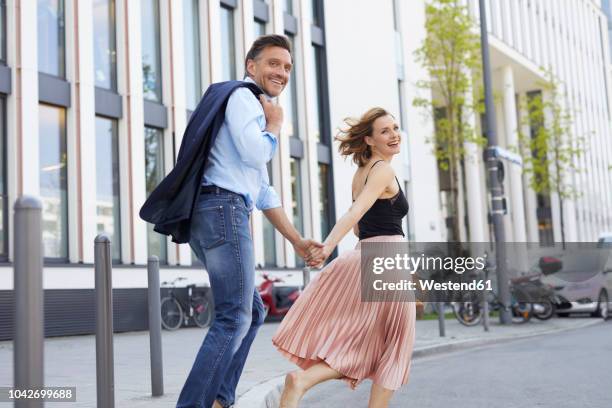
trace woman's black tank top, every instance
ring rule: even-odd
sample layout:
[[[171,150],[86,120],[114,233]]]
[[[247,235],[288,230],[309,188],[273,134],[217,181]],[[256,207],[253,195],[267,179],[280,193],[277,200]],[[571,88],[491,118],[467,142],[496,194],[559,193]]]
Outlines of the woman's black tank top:
[[[387,235],[400,235],[404,236],[402,225],[402,220],[409,210],[409,205],[396,176],[396,182],[398,183],[399,191],[394,197],[382,199],[377,199],[372,206],[363,216],[358,223],[359,235],[360,240],[376,236]],[[378,163],[383,160],[379,160],[371,166],[370,171]],[[367,182],[368,174],[365,179],[364,186]]]

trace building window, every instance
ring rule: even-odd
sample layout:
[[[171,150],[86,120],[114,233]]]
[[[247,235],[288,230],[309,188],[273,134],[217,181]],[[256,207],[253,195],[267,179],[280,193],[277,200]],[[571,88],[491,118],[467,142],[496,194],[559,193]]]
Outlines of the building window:
[[[164,177],[164,160],[163,137],[163,130],[150,127],[145,127],[145,163],[146,191],[147,197]],[[157,255],[161,262],[167,262],[167,253],[166,240],[165,236],[153,231],[153,225],[147,222],[147,247],[149,256]]]
[[[162,89],[161,50],[160,33],[159,29],[160,23],[160,13],[158,0],[142,0],[141,8],[142,56],[143,84],[143,94],[145,99],[161,103],[162,99]]]
[[[293,15],[293,0],[284,0],[283,3],[283,11],[288,14]]]
[[[235,80],[236,78],[236,50],[234,26],[234,10],[222,4],[221,9],[221,31],[222,47],[221,51],[222,57],[222,81]]]
[[[63,78],[65,77],[65,9],[63,0],[38,0],[37,30],[38,36],[38,61],[39,71],[48,74]]]
[[[321,0],[311,0],[311,24],[315,26],[322,26],[321,12],[320,7],[322,7],[322,3]]]
[[[264,262],[265,266],[277,266],[276,247],[276,237],[275,228],[265,216],[263,218],[263,232],[264,254]],[[272,165],[272,161],[267,162],[267,169],[269,177],[269,184],[273,185],[274,182]]]
[[[293,67],[290,74],[289,85],[286,89],[288,93],[286,100],[286,106],[284,111],[285,115],[284,123],[286,134],[291,137],[299,137],[298,106],[298,98],[296,76],[296,62],[294,56]],[[294,43],[295,45],[294,37],[287,32],[286,35],[289,39],[291,44],[292,52],[295,55]]]
[[[300,160],[293,157],[290,158],[291,178],[292,204],[293,224],[300,234],[304,235],[302,193]],[[304,265],[303,259],[296,254],[295,258],[297,267],[303,267]]]
[[[330,227],[332,223],[330,209],[331,208],[329,200],[330,176],[329,168],[328,164],[318,163],[319,177],[319,210],[321,222],[321,239],[325,239],[331,230]]]
[[[311,94],[312,95],[311,102],[315,104],[312,110],[313,114],[311,125],[313,127],[315,140],[320,143],[327,144],[327,138],[323,137],[324,131],[323,112],[324,104],[322,99],[322,95],[320,87],[322,83],[321,53],[325,51],[322,48],[316,45],[312,45],[312,59],[314,63],[314,68],[310,82]]]
[[[255,19],[254,24],[254,37],[257,38],[261,36],[266,34],[266,23]]]
[[[95,73],[95,86],[115,91],[117,89],[116,78],[116,32],[115,28],[116,20],[114,0],[94,0],[93,6],[94,24],[94,51]]]
[[[319,208],[321,219],[321,233],[323,238],[327,235],[335,221],[333,177],[331,138],[328,97],[326,62],[325,35],[322,0],[311,0],[312,25],[311,30],[311,47],[310,54],[312,59],[313,67],[309,75],[310,88],[309,99],[311,117],[309,125],[310,134],[317,142],[317,158],[319,177]],[[333,251],[332,258],[337,255],[337,251]]]
[[[118,134],[117,121],[101,117],[96,117],[96,211],[97,233],[106,233],[112,241],[112,252],[113,260],[117,261],[121,259],[120,207]]]
[[[552,246],[554,243],[554,239],[552,213],[550,193],[540,192],[536,194],[537,206],[536,213],[539,235],[539,239],[541,246]],[[532,119],[529,124],[531,139],[536,138],[540,130],[544,125],[544,119],[538,115],[533,115]],[[539,146],[531,152],[533,156],[536,160],[541,153],[541,157],[547,157],[548,146]],[[534,100],[543,98],[541,91],[532,91],[527,93],[528,102],[528,106],[532,106]],[[542,178],[549,177],[547,170],[544,174],[538,174],[537,179],[538,183],[542,182]],[[541,151],[538,149],[544,149]]]
[[[0,62],[6,64],[6,5],[4,0],[0,0]]]
[[[39,146],[40,194],[43,205],[43,245],[45,258],[68,259],[68,232],[67,223],[68,219],[67,174],[66,116],[66,109],[40,104],[39,109]]]
[[[0,100],[0,195],[1,199],[0,206],[0,259],[6,259],[8,256],[8,222],[9,212],[8,207],[6,167],[6,146],[7,142],[6,133],[6,100],[3,96]]]
[[[186,71],[185,76],[185,81],[187,97],[187,109],[194,110],[200,100],[202,93],[201,68],[200,55],[199,11],[198,0],[186,0],[184,4],[184,22],[185,66]]]
[[[537,203],[537,207],[536,211],[540,245],[545,247],[554,245],[554,239],[552,215],[550,195],[538,193],[536,195]]]

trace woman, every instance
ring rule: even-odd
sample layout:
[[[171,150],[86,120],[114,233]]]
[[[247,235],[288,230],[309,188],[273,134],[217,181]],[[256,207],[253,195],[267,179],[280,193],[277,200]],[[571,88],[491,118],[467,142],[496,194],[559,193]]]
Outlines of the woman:
[[[360,240],[355,249],[344,253],[328,265],[310,284],[289,311],[272,340],[279,352],[303,369],[287,375],[281,401],[281,408],[294,408],[307,390],[317,384],[330,379],[344,379],[353,389],[367,377],[373,381],[369,403],[370,408],[386,407],[395,390],[408,381],[415,331],[415,302],[362,302],[360,283],[360,250],[362,242],[403,242],[402,219],[408,212],[408,204],[390,163],[394,155],[400,153],[400,137],[399,128],[392,115],[380,107],[368,110],[359,120],[346,120],[348,127],[335,138],[340,141],[339,151],[344,156],[350,156],[358,166],[352,184],[354,203],[336,224],[324,243],[324,247],[311,254],[310,264],[322,264],[342,239],[352,228]]]

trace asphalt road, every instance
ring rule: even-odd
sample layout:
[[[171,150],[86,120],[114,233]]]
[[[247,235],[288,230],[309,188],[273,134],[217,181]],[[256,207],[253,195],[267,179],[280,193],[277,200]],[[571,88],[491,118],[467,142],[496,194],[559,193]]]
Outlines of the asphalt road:
[[[412,365],[410,382],[395,393],[390,406],[400,408],[418,407],[487,408],[494,406],[498,408],[575,407],[612,408],[612,319],[590,327],[450,353],[414,360]],[[311,389],[304,398],[300,407],[348,407],[353,408],[366,407],[371,381],[364,382],[356,391],[351,391],[344,382],[330,381]]]

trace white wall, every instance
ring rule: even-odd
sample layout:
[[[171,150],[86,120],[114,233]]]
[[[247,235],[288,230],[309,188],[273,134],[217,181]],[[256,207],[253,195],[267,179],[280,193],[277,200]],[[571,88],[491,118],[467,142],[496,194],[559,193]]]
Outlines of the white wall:
[[[391,0],[373,2],[368,0],[357,0],[349,2],[341,1],[325,1],[326,33],[326,41],[328,68],[331,126],[334,135],[338,128],[343,126],[343,119],[349,116],[358,117],[370,108],[377,106],[383,107],[399,118],[399,102],[397,88],[397,76],[395,62],[395,36],[393,22],[393,9]],[[351,179],[357,167],[349,160],[344,160],[337,152],[337,143],[334,143],[333,150],[334,182],[336,211],[336,219],[340,218],[351,205]],[[350,232],[339,246],[339,251],[353,247],[358,239]],[[401,157],[396,157],[393,164],[399,173],[401,167]]]

